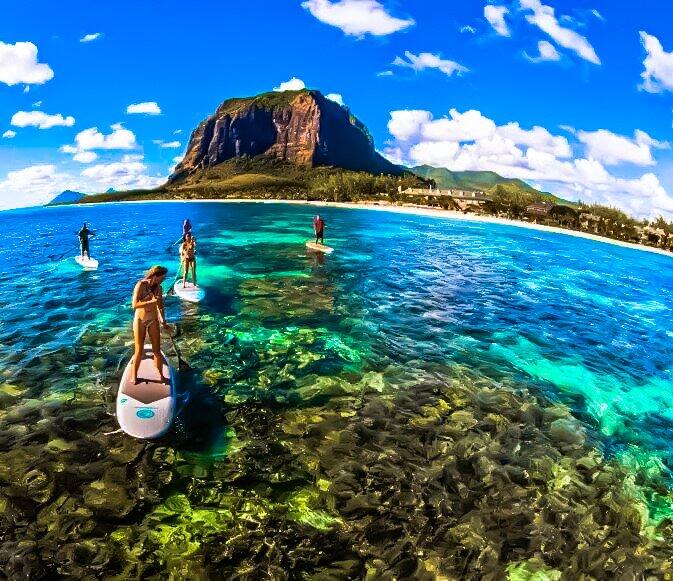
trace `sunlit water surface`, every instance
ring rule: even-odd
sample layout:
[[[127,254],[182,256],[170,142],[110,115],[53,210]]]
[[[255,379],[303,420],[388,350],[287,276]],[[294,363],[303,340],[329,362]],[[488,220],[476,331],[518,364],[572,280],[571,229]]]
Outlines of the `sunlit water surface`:
[[[18,516],[7,527],[18,541],[31,518],[54,519],[60,505],[88,516],[67,529],[44,560],[76,573],[81,554],[62,555],[68,542],[115,537],[131,558],[140,530],[147,531],[150,553],[161,555],[159,567],[180,567],[230,526],[237,513],[223,501],[235,489],[254,496],[253,521],[280,503],[293,521],[327,531],[337,518],[332,506],[310,512],[315,495],[330,489],[320,464],[321,442],[330,442],[370,393],[389,399],[413,386],[422,374],[464,376],[466,382],[529,395],[567,406],[601,454],[669,485],[673,435],[673,261],[667,257],[571,237],[503,226],[361,210],[320,209],[327,223],[326,242],[337,250],[325,258],[305,251],[315,208],[274,204],[147,203],[1,212],[0,270],[4,281],[0,298],[0,366],[5,383],[0,389],[1,451],[13,468],[0,469],[0,477],[10,488],[3,498],[28,497],[12,508]],[[180,327],[177,342],[194,371],[181,379],[185,405],[172,432],[160,442],[146,446],[114,433],[113,400],[121,372],[130,355],[132,313],[128,305],[133,285],[151,264],[164,263],[175,275],[177,247],[166,250],[179,235],[183,218],[191,217],[198,243],[200,284],[208,290],[205,302],[194,306],[169,297],[167,316]],[[98,233],[92,240],[92,255],[101,261],[97,272],[84,272],[74,263],[76,232],[84,220]],[[299,441],[312,436],[316,461],[310,463]],[[91,510],[107,525],[89,525]],[[33,469],[39,484],[21,480]]]

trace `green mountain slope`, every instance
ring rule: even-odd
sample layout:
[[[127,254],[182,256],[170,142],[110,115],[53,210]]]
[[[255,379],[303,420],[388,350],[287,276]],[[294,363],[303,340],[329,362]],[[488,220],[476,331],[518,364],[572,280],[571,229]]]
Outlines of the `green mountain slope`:
[[[494,172],[490,171],[452,171],[445,168],[438,168],[426,165],[422,165],[411,168],[409,170],[421,177],[434,180],[438,187],[447,189],[451,188],[471,190],[489,190],[495,186],[501,184],[510,184],[516,187],[522,191],[526,191],[537,194],[538,190],[521,180],[517,179],[505,178]]]

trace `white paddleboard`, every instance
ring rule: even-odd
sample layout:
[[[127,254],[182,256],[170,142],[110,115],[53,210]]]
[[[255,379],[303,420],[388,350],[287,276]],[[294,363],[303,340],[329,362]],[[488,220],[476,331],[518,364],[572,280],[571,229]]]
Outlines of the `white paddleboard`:
[[[144,345],[143,356],[138,373],[138,377],[141,381],[135,386],[132,381],[132,375],[133,357],[128,363],[123,374],[117,396],[116,405],[116,413],[118,422],[122,430],[129,435],[136,438],[147,439],[156,438],[168,431],[174,419],[176,403],[175,378],[174,370],[168,363],[162,352],[164,376],[170,378],[170,384],[160,383],[160,376],[154,362],[152,349],[150,345]]]
[[[328,246],[308,241],[306,243],[306,247],[311,250],[328,254],[332,253],[334,249]]]
[[[98,260],[92,258],[88,258],[84,256],[79,255],[75,257],[75,261],[86,270],[94,270],[98,268],[99,264]]]
[[[183,288],[183,282],[180,280],[175,282],[173,289],[176,295],[187,302],[197,303],[201,301],[205,298],[205,290],[198,286],[195,286],[189,282]]]

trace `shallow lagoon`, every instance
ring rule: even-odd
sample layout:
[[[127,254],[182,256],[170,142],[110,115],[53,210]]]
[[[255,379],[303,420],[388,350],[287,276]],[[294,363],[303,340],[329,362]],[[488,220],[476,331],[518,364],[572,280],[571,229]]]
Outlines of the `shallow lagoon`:
[[[673,281],[671,258],[581,239],[511,227],[359,210],[322,209],[334,254],[322,259],[303,248],[315,208],[288,205],[169,203],[43,209],[0,213],[5,240],[0,249],[0,270],[7,281],[0,297],[0,509],[0,565],[6,576],[107,575],[122,578],[215,575],[261,578],[358,578],[488,575],[528,578],[536,572],[605,575],[664,572],[673,552],[668,548],[672,451]],[[198,306],[168,300],[168,317],[179,325],[179,345],[194,370],[181,379],[189,399],[173,431],[159,443],[143,444],[118,433],[113,415],[115,390],[131,346],[129,295],[136,279],[154,262],[175,268],[175,253],[166,251],[187,215],[193,220],[199,245],[199,277],[209,296]],[[102,263],[97,272],[81,272],[72,259],[49,260],[67,250],[84,219],[98,232],[91,251]]]

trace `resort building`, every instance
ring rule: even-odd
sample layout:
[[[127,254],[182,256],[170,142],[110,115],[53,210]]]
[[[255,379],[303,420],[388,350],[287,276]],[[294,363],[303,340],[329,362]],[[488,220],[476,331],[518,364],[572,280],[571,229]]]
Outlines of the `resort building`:
[[[554,204],[550,202],[544,201],[539,202],[535,202],[531,204],[526,207],[526,214],[527,214],[536,218],[546,218],[549,214],[554,206]]]
[[[408,188],[403,190],[399,187],[399,193],[407,195],[436,196],[445,196],[451,198],[461,210],[465,210],[471,207],[478,207],[483,205],[487,202],[492,201],[492,198],[482,191],[475,191],[455,189],[419,188]]]

